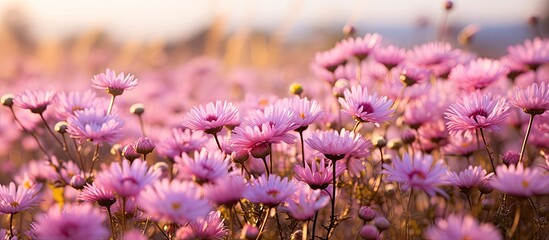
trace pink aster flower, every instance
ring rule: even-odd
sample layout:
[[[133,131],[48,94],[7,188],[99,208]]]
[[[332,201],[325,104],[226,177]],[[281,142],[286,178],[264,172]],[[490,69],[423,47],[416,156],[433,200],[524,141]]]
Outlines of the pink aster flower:
[[[65,120],[69,117],[75,115],[74,113],[79,110],[83,110],[89,108],[101,108],[103,105],[99,98],[97,98],[96,94],[90,90],[88,90],[82,93],[80,92],[71,92],[67,93],[63,92],[57,95],[56,101],[56,115],[58,119]]]
[[[220,178],[216,181],[203,186],[203,190],[205,198],[219,205],[225,205],[230,206],[237,203],[243,196],[244,192],[246,188],[246,185],[242,176],[233,174],[231,174]]]
[[[239,124],[240,119],[238,110],[235,105],[230,102],[224,101],[223,102],[218,100],[219,101],[207,103],[206,108],[201,105],[194,107],[188,112],[183,121],[183,126],[190,128],[194,130],[199,130],[203,131],[208,134],[217,134],[225,126],[235,126]]]
[[[98,209],[88,204],[82,204],[78,205],[65,205],[60,212],[59,206],[52,206],[45,215],[38,215],[36,218],[36,223],[34,226],[33,232],[38,240],[43,240],[54,239],[63,240],[78,239],[82,240],[103,239],[107,239],[109,236],[109,232],[104,224],[106,218],[105,214],[101,213]]]
[[[401,66],[400,78],[401,82],[407,87],[412,86],[416,84],[420,84],[428,82],[430,77],[430,71],[426,69],[418,67],[410,66],[403,66],[402,68]]]
[[[320,152],[327,158],[333,161],[339,160],[345,157],[363,157],[367,156],[371,147],[370,141],[366,141],[358,134],[343,129],[339,132],[335,130],[321,131],[317,130],[311,137],[305,140],[305,141],[311,148]]]
[[[504,193],[515,196],[528,197],[535,195],[541,195],[549,193],[549,175],[545,174],[538,168],[525,168],[521,162],[516,165],[512,164],[509,166],[501,165],[496,168],[496,174],[491,181],[491,186]]]
[[[253,180],[247,188],[244,194],[245,198],[254,203],[260,203],[265,205],[269,207],[274,207],[285,201],[289,197],[294,193],[297,188],[296,182],[288,180],[287,178],[281,179],[281,176],[271,175],[267,177],[266,175],[262,175],[258,178]]]
[[[473,217],[469,215],[450,215],[445,219],[436,219],[436,225],[429,227],[425,233],[425,238],[431,240],[437,240],[441,239],[450,240],[461,240],[465,239],[472,240],[482,240],[486,239],[499,240],[503,239],[498,229],[489,223],[480,223]]]
[[[342,48],[337,46],[329,50],[322,52],[318,52],[315,54],[314,61],[313,65],[314,64],[318,66],[331,72],[334,72],[338,66],[343,65],[347,62],[347,53],[344,48]]]
[[[86,202],[96,202],[101,206],[109,208],[110,206],[116,202],[116,198],[113,192],[106,189],[97,182],[94,182],[93,184],[85,186],[78,197],[78,200]]]
[[[483,94],[479,92],[476,92],[468,96],[465,96],[462,100],[449,106],[449,108],[445,114],[446,116],[448,129],[452,135],[457,132],[465,132],[469,134],[480,128],[492,130],[499,130],[499,124],[503,122],[509,114],[509,107],[505,99],[496,96],[492,98],[491,94]]]
[[[211,211],[206,218],[200,218],[196,220],[189,222],[189,224],[180,228],[176,233],[176,239],[181,240],[193,240],[197,239],[220,240],[225,239],[228,233],[228,229],[225,227],[223,218],[221,218],[221,213],[218,211]]]
[[[347,53],[349,57],[355,57],[360,60],[366,59],[370,54],[374,52],[376,48],[380,47],[382,36],[376,33],[367,33],[364,37],[352,38],[348,38],[343,40],[336,45],[344,50],[343,51]]]
[[[462,191],[466,192],[473,188],[479,187],[480,182],[485,181],[491,177],[494,173],[487,174],[486,170],[479,166],[474,166],[474,168],[471,164],[468,168],[458,173],[456,172],[452,172],[448,171],[448,180],[450,184],[461,189]]]
[[[16,186],[14,182],[10,182],[9,186],[0,185],[0,213],[9,214],[15,214],[30,208],[38,204],[41,199],[40,190],[42,185],[38,184],[28,189],[26,186]]]
[[[158,154],[172,159],[185,153],[191,153],[195,151],[198,151],[203,148],[208,141],[208,139],[202,131],[192,131],[191,129],[173,128],[168,135],[160,138],[156,147]]]
[[[114,70],[107,69],[105,73],[101,73],[93,77],[92,82],[92,86],[97,89],[103,89],[107,91],[110,95],[116,96],[120,95],[126,90],[130,90],[134,88],[138,84],[138,80],[132,75],[126,75],[123,73],[121,73],[117,76]]]
[[[148,167],[146,163],[140,159],[136,159],[131,163],[124,159],[121,163],[113,162],[108,169],[104,170],[98,174],[95,181],[106,189],[113,192],[119,196],[124,197],[134,197],[138,195],[141,190],[158,179],[160,175],[160,172]]]
[[[297,96],[291,98],[285,98],[276,102],[275,103],[275,107],[282,108],[291,109],[296,117],[294,119],[295,123],[300,126],[295,131],[302,131],[306,130],[309,125],[318,122],[323,116],[324,112],[321,106],[315,101],[310,101],[306,98],[301,98]]]
[[[205,149],[199,152],[194,152],[194,157],[191,157],[183,153],[181,157],[175,157],[175,162],[178,164],[179,176],[185,179],[191,179],[200,184],[208,182],[212,182],[228,174],[229,166],[231,162],[229,158],[224,156],[224,154],[219,151],[208,151]]]
[[[375,91],[371,96],[366,88],[363,89],[359,84],[358,86],[354,86],[350,89],[345,90],[344,94],[344,98],[340,98],[339,101],[344,109],[342,111],[353,117],[356,121],[365,122],[371,122],[379,126],[379,123],[387,121],[391,119],[391,114],[395,111],[391,109],[392,101],[387,99],[387,97],[378,97]]]
[[[122,129],[124,122],[115,114],[111,114],[107,115],[103,109],[85,109],[74,112],[74,116],[68,117],[68,127],[67,131],[71,137],[82,143],[87,140],[91,141],[97,144],[107,143],[111,144],[119,140],[119,139],[123,133]]]
[[[449,139],[449,144],[444,147],[445,152],[450,155],[470,157],[474,152],[478,150],[478,142],[477,138],[472,135],[460,134],[454,134],[449,136],[448,141]]]
[[[462,64],[458,65],[452,69],[449,76],[449,80],[454,82],[458,86],[462,89],[468,91],[479,89],[483,89],[489,86],[499,80],[505,77],[509,70],[503,65],[499,61],[483,58],[479,58],[466,64]]]
[[[392,162],[392,166],[388,164],[384,164],[382,173],[389,176],[383,180],[390,182],[396,182],[400,183],[403,190],[406,191],[410,189],[420,189],[424,191],[429,195],[432,196],[438,193],[444,196],[449,196],[439,187],[446,183],[446,167],[441,160],[435,162],[432,156],[428,155],[421,156],[419,153],[412,157],[406,152],[401,160],[398,156]]]
[[[29,109],[32,113],[41,114],[46,110],[48,105],[49,105],[53,102],[56,95],[53,91],[47,91],[45,92],[41,91],[37,91],[25,90],[22,94],[18,95],[14,100],[14,105],[23,109]]]
[[[330,161],[326,164],[325,158],[321,158],[320,163],[312,162],[310,166],[307,162],[306,162],[304,167],[300,165],[296,165],[294,168],[295,176],[296,179],[305,183],[309,185],[313,189],[326,189],[327,186],[332,183],[333,179],[333,169],[332,164]],[[336,177],[342,174],[345,169],[344,165],[338,164],[340,165],[336,165]]]
[[[543,83],[538,84],[534,83],[525,89],[516,89],[513,91],[513,95],[509,102],[516,107],[522,108],[524,112],[530,114],[534,115],[543,114],[547,110],[549,110],[549,84]]]
[[[194,182],[182,182],[177,180],[169,181],[168,179],[164,179],[156,182],[152,185],[147,186],[144,191],[141,192],[138,199],[139,206],[144,210],[146,216],[158,221],[167,221],[173,223],[178,223],[183,224],[207,215],[211,211],[211,207],[208,201],[201,198],[200,189]]]
[[[311,189],[308,185],[304,184],[299,184],[297,190],[284,204],[280,209],[281,211],[288,212],[289,216],[294,219],[299,221],[303,221],[310,220],[315,214],[319,210],[327,205],[330,201],[330,196],[324,193],[319,189],[315,190]]]
[[[406,54],[405,50],[397,47],[393,45],[389,45],[386,47],[381,47],[376,50],[373,54],[373,57],[375,61],[383,65],[389,70],[397,66],[401,63],[406,59]]]
[[[549,40],[545,39],[536,38],[532,40],[525,40],[523,43],[508,47],[509,56],[514,60],[519,63],[526,66],[530,69],[536,70],[540,66],[544,64],[549,63]]]
[[[460,50],[452,49],[452,47],[449,43],[437,42],[431,42],[422,45],[416,46],[408,52],[408,58],[409,62],[420,67],[424,67],[432,71],[434,75],[438,77],[442,77],[448,74],[451,68],[455,66],[458,62],[461,53]]]

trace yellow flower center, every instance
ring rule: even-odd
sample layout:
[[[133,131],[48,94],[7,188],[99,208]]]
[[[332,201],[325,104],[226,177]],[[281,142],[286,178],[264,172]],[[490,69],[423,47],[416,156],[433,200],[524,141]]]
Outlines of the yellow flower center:
[[[298,115],[303,119],[305,118],[305,114],[302,112]]]
[[[527,180],[523,180],[522,182],[522,186],[525,188],[529,186],[529,182]]]
[[[176,202],[175,202],[171,204],[172,209],[177,210],[179,210],[181,208],[181,204]]]
[[[19,205],[19,203],[17,202],[12,202],[9,204],[13,207],[18,207]]]

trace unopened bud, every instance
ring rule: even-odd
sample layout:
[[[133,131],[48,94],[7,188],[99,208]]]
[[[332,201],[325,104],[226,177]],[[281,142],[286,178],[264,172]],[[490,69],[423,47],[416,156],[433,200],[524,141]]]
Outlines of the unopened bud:
[[[343,97],[344,95],[344,91],[350,87],[350,84],[348,80],[344,79],[340,79],[335,82],[333,87],[332,90],[333,95],[337,97]]]
[[[390,139],[387,144],[387,145],[390,149],[397,150],[403,146],[402,141],[400,139],[394,138],[395,139]]]
[[[167,163],[163,162],[158,162],[153,165],[153,169],[157,171],[160,171],[160,178],[165,178],[170,176],[169,171],[170,173],[170,169]]]
[[[414,132],[408,129],[409,130],[404,130],[401,135],[402,142],[405,144],[409,144],[413,143],[416,139]]]
[[[250,224],[246,224],[242,229],[240,238],[242,239],[249,240],[256,240],[259,234],[259,229],[256,227]]]
[[[250,153],[253,157],[258,158],[265,158],[270,154],[271,150],[271,145],[268,143],[264,143],[260,145],[253,147],[250,151]]]
[[[490,184],[488,179],[484,179],[479,183],[478,187],[479,191],[484,194],[488,194],[492,192],[493,191],[493,187]]]
[[[140,157],[141,155],[141,154],[137,152],[133,144],[129,144],[125,146],[122,151],[122,156],[131,162],[136,159]]]
[[[65,121],[60,121],[56,123],[54,127],[54,130],[59,133],[62,134],[66,133],[68,128],[68,123]]]
[[[303,92],[303,88],[301,84],[297,83],[292,83],[289,88],[290,93],[296,95],[301,95]]]
[[[390,227],[390,223],[388,219],[384,217],[378,217],[374,219],[374,225],[381,231],[383,231],[389,228]]]
[[[346,24],[345,24],[342,30],[344,35],[347,37],[351,36],[356,32],[356,28],[352,25],[348,23]]]
[[[386,146],[387,145],[387,141],[384,137],[380,136],[376,136],[378,137],[374,137],[372,140],[373,145],[377,148],[382,148]]]
[[[86,183],[86,179],[85,179],[80,175],[75,175],[71,178],[70,183],[70,185],[74,188],[78,190],[79,190],[83,189]]]
[[[135,149],[138,153],[143,154],[145,155],[150,153],[154,150],[155,146],[155,144],[152,139],[151,139],[147,137],[141,137],[137,139],[134,144]]]
[[[502,160],[504,164],[508,166],[511,165],[516,165],[519,161],[520,155],[517,151],[511,150],[509,151],[508,151],[502,156]]]
[[[243,163],[249,159],[249,154],[247,150],[238,150],[240,151],[236,151],[232,152],[231,157],[232,161],[236,163],[242,164]]]
[[[373,225],[369,224],[365,224],[360,230],[360,234],[359,232],[361,238],[367,240],[376,240],[379,234],[379,231],[377,227]]]
[[[359,217],[363,220],[366,221],[370,221],[376,218],[376,213],[371,207],[367,206],[363,206],[359,209],[358,213]]]
[[[453,3],[452,1],[445,1],[444,6],[445,9],[449,11],[450,10],[452,9],[454,4]]]
[[[140,115],[144,113],[145,109],[144,105],[141,103],[137,103],[133,104],[130,108],[130,113],[137,115]]]
[[[4,94],[0,99],[1,104],[8,107],[12,107],[14,103],[15,96],[12,94]]]

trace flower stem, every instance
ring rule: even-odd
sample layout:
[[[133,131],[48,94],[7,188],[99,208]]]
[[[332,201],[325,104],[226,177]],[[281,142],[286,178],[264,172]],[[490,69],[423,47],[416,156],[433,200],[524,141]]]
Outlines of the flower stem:
[[[213,133],[214,138],[219,150],[223,152],[222,148],[219,141],[216,132],[214,135]]]
[[[530,114],[530,117],[528,125],[526,134],[524,138],[523,144],[522,145],[520,154],[519,163],[522,162],[523,162],[523,157],[524,155],[527,142],[528,139],[530,134],[534,119],[535,115],[536,114]]]
[[[496,173],[497,175],[495,166],[494,164],[494,161],[492,157],[492,154],[490,150],[489,146],[486,141],[484,133],[482,128],[478,129],[480,130],[481,137],[485,146],[486,150],[488,154],[491,165],[495,175]]]
[[[512,238],[518,227],[519,222],[521,213],[521,209],[522,201],[519,201],[519,204],[518,204],[516,209],[513,223],[511,229],[507,232],[507,236],[510,240]]]
[[[314,240],[316,234],[315,233],[317,220],[318,218],[318,211],[316,211],[313,219],[312,231],[312,235],[311,240]]]
[[[114,103],[116,97],[115,95],[111,95],[111,97],[109,105],[107,112],[107,116],[108,114],[109,116],[112,111],[114,104]]]
[[[352,132],[356,132],[356,130],[357,130],[359,125],[360,125],[361,122],[360,121],[356,121],[356,122],[352,130]]]
[[[410,194],[407,205],[406,212],[405,230],[405,239],[408,239],[409,235],[409,224],[411,217],[413,208],[412,210],[411,206],[412,206],[411,204],[413,196],[414,190],[412,187]]]
[[[267,176],[268,178],[270,174],[269,172],[269,168],[267,164],[266,158],[264,158],[266,157],[262,158],[264,165]]]
[[[11,213],[9,219],[9,238],[7,239],[12,239],[14,237],[13,230],[13,215],[15,214]]]
[[[141,131],[143,136],[146,136],[144,125],[144,120],[143,122],[142,114],[139,114],[138,117],[139,122]]]
[[[305,159],[304,146],[303,131],[299,131],[300,139],[301,147],[302,163],[303,167],[305,167]]]
[[[259,229],[259,233],[256,239],[256,240],[260,239],[260,235],[261,236],[267,220],[270,212],[270,208],[269,208],[266,213],[265,216],[264,220],[263,220]]]
[[[111,210],[110,206],[108,206],[107,209],[107,211],[109,219],[110,225],[111,235],[113,239],[116,239],[115,235],[114,224],[114,223]]]
[[[60,146],[63,146],[63,143],[61,141],[51,129],[49,125],[44,117],[42,113],[39,114],[39,115],[41,119],[44,124],[45,127],[52,136]]]
[[[124,197],[122,197],[122,232],[125,233],[126,231],[126,198]]]
[[[302,231],[302,240],[306,240],[307,239],[308,231],[307,232],[308,228],[308,224],[309,220],[303,222]]]
[[[280,239],[284,239],[283,236],[281,225],[279,219],[279,214],[277,209],[275,209],[275,212],[277,224],[278,231],[279,233]]]
[[[90,165],[89,175],[91,176],[92,174],[95,162],[98,160],[99,156],[99,144],[96,144],[96,145],[92,159],[91,166]]]
[[[336,162],[338,161],[333,161],[332,168],[333,166],[332,172],[333,170],[332,175],[333,179],[332,180],[332,190],[333,190],[331,202],[331,210],[330,223],[327,229],[327,232],[326,239],[329,239],[331,232],[334,227],[335,220],[335,216],[336,190],[336,178],[337,180],[336,173]]]

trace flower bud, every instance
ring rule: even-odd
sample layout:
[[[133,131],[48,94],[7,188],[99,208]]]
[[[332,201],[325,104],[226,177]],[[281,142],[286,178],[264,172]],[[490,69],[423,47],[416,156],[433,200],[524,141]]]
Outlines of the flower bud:
[[[122,156],[131,162],[132,161],[140,157],[141,155],[136,150],[133,144],[129,144],[125,146],[122,151]]]
[[[250,240],[254,240],[258,237],[259,233],[259,229],[256,227],[250,224],[246,224],[242,229],[240,239]]]
[[[511,150],[509,151],[508,151],[501,157],[504,164],[508,166],[511,165],[516,165],[519,161],[520,155],[517,151]]]
[[[445,1],[444,6],[445,9],[449,11],[450,10],[453,8],[453,2],[448,0],[449,1]]]
[[[83,189],[86,183],[86,179],[85,179],[80,175],[73,175],[70,181],[70,185],[74,188],[79,190]]]
[[[409,144],[413,143],[416,139],[416,137],[413,131],[412,131],[408,129],[406,130],[404,130],[401,135],[402,142],[405,144]]]
[[[238,151],[232,152],[231,157],[232,161],[236,163],[242,164],[243,163],[249,159],[249,154],[247,150],[240,150]]]
[[[372,140],[373,145],[377,148],[382,148],[386,146],[387,144],[387,140],[382,136],[376,136],[378,137],[374,137]]]
[[[333,95],[337,97],[343,97],[344,95],[344,91],[350,87],[350,84],[348,80],[344,79],[340,79],[335,82],[333,87],[332,90]]]
[[[492,192],[493,191],[493,187],[490,184],[488,179],[484,179],[479,183],[478,187],[479,191],[484,194],[488,194]]]
[[[155,146],[155,143],[150,138],[146,137],[141,137],[137,139],[134,144],[135,149],[138,153],[143,154],[145,155],[150,153],[154,150]]]
[[[352,25],[348,23],[346,24],[345,24],[342,30],[344,35],[348,37],[353,35],[356,31],[356,28]]]
[[[297,83],[292,83],[289,88],[290,93],[295,95],[299,95],[298,96],[302,94],[303,92],[303,88],[301,84]]]
[[[359,209],[358,213],[359,217],[363,220],[366,221],[370,221],[376,218],[376,213],[371,207],[367,206],[363,206]]]
[[[15,96],[12,94],[4,94],[0,99],[1,104],[8,107],[12,107],[14,103]]]
[[[379,234],[379,231],[377,227],[373,225],[369,224],[365,224],[360,230],[360,234],[359,232],[361,238],[367,240],[376,240]]]
[[[143,104],[141,103],[137,103],[133,104],[130,108],[130,113],[137,115],[142,115],[144,113],[145,109]]]
[[[397,150],[403,146],[402,141],[400,139],[396,139],[396,138],[394,139],[390,139],[387,144],[387,147],[394,150]]]
[[[384,217],[376,217],[374,220],[374,225],[381,231],[383,231],[389,228],[391,224],[390,223],[388,219]]]
[[[268,143],[264,143],[260,145],[253,147],[250,151],[251,155],[256,158],[265,158],[270,154],[271,150],[271,145]]]
[[[55,124],[54,129],[55,131],[61,134],[63,134],[67,132],[68,124],[66,121],[60,121]]]
[[[160,178],[164,178],[169,177],[170,168],[167,163],[163,162],[158,162],[153,165],[153,169],[160,172],[161,173]]]

